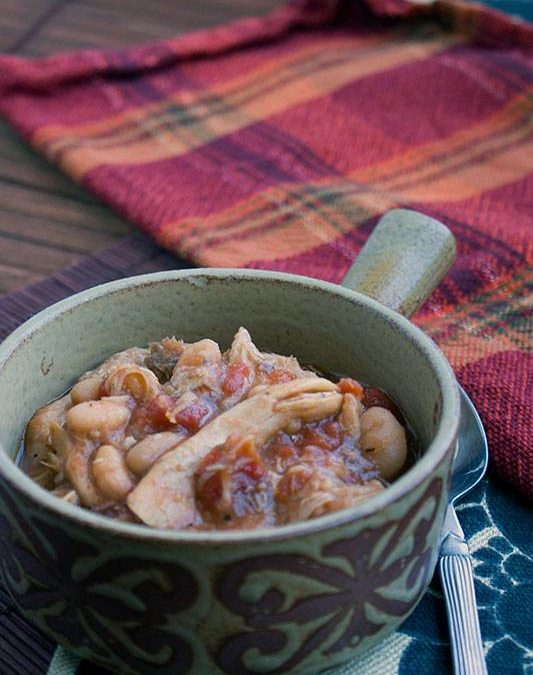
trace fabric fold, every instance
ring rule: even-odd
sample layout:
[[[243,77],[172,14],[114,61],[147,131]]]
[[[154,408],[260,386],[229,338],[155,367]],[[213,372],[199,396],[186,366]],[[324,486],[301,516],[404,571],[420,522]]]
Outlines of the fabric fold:
[[[401,0],[297,0],[262,18],[249,18],[221,27],[129,49],[70,53],[34,60],[11,56],[0,57],[0,111],[35,149],[170,251],[199,265],[277,269],[339,282],[382,213],[403,205],[439,218],[452,229],[458,243],[457,263],[414,321],[437,340],[481,410],[489,434],[492,467],[525,494],[533,494],[533,458],[527,446],[529,400],[527,382],[531,344],[528,332],[532,256],[529,206],[533,150],[531,112],[533,28],[482,6],[449,0],[417,5]],[[506,388],[497,390],[493,372]]]

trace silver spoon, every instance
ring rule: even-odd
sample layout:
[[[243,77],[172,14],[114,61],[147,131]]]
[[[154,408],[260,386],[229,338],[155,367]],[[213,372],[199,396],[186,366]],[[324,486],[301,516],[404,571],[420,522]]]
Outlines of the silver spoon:
[[[472,562],[468,547],[453,505],[477,484],[485,473],[488,461],[488,446],[485,432],[478,414],[472,402],[462,388],[458,384],[461,396],[461,418],[458,439],[458,446],[452,469],[452,478],[449,503],[446,513],[439,556],[439,566],[447,610],[455,675],[487,675],[482,643],[473,582]]]

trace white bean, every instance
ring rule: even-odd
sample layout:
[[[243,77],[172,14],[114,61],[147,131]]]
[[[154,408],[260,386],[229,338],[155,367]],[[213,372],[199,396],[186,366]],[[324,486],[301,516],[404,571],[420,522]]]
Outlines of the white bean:
[[[136,475],[144,475],[161,456],[174,447],[186,437],[187,435],[173,432],[161,432],[147,436],[130,448],[126,457],[126,463],[129,469]]]
[[[67,427],[73,434],[95,438],[108,438],[109,434],[125,426],[130,416],[129,397],[108,397],[95,401],[88,401],[80,403],[70,409],[66,414]]]
[[[102,378],[97,376],[90,376],[79,381],[71,388],[70,396],[73,404],[78,404],[85,401],[94,400],[98,399],[100,396],[100,390],[102,382]]]
[[[374,462],[382,477],[387,480],[391,480],[398,476],[405,463],[407,455],[407,446],[405,430],[390,411],[377,405],[365,411],[361,416],[360,424],[361,428],[360,446],[367,458]]]
[[[111,445],[102,445],[97,451],[94,459],[92,463],[92,472],[98,488],[105,497],[114,501],[122,501],[135,485],[127,469],[122,453],[115,447]]]
[[[92,507],[101,504],[102,498],[96,489],[90,470],[90,459],[92,452],[92,444],[80,442],[76,444],[67,457],[65,464],[65,472],[73,486],[79,496],[81,504],[86,507]]]
[[[178,361],[178,366],[199,366],[207,363],[218,362],[221,358],[221,354],[219,346],[217,343],[210,339],[202,339],[200,341],[186,345]]]

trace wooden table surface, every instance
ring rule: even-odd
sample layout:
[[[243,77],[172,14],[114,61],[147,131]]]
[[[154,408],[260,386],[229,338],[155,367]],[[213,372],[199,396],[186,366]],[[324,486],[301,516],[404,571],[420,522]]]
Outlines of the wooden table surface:
[[[40,280],[71,263],[131,233],[134,228],[82,189],[64,176],[29,148],[4,122],[0,120],[0,295]],[[281,4],[280,0],[95,0],[0,0],[0,52],[35,57],[48,55],[60,51],[99,47],[120,47],[149,41],[219,24],[246,15],[261,15]]]

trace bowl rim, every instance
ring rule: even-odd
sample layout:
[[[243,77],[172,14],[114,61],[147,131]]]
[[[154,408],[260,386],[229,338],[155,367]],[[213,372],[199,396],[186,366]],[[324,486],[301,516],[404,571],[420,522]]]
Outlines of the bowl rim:
[[[169,530],[150,528],[145,525],[118,521],[62,501],[40,486],[19,468],[0,444],[0,452],[5,453],[10,461],[0,463],[0,477],[12,484],[28,498],[50,512],[84,527],[104,531],[115,536],[171,544],[233,545],[237,543],[280,541],[310,535],[342,525],[355,522],[376,514],[414,490],[436,470],[451,446],[455,446],[460,416],[460,401],[456,379],[450,366],[444,355],[430,337],[409,320],[370,297],[336,284],[300,275],[269,271],[233,268],[195,268],[193,269],[164,271],[128,277],[89,288],[47,307],[23,323],[0,344],[0,378],[4,366],[20,346],[42,327],[55,321],[58,317],[94,300],[130,289],[175,281],[191,283],[196,286],[204,286],[212,279],[233,279],[270,280],[299,285],[305,289],[319,289],[345,298],[355,304],[364,305],[381,314],[399,329],[403,338],[415,343],[430,364],[436,374],[442,393],[441,419],[435,435],[421,458],[404,474],[382,492],[359,504],[312,520],[251,530],[207,531]]]

